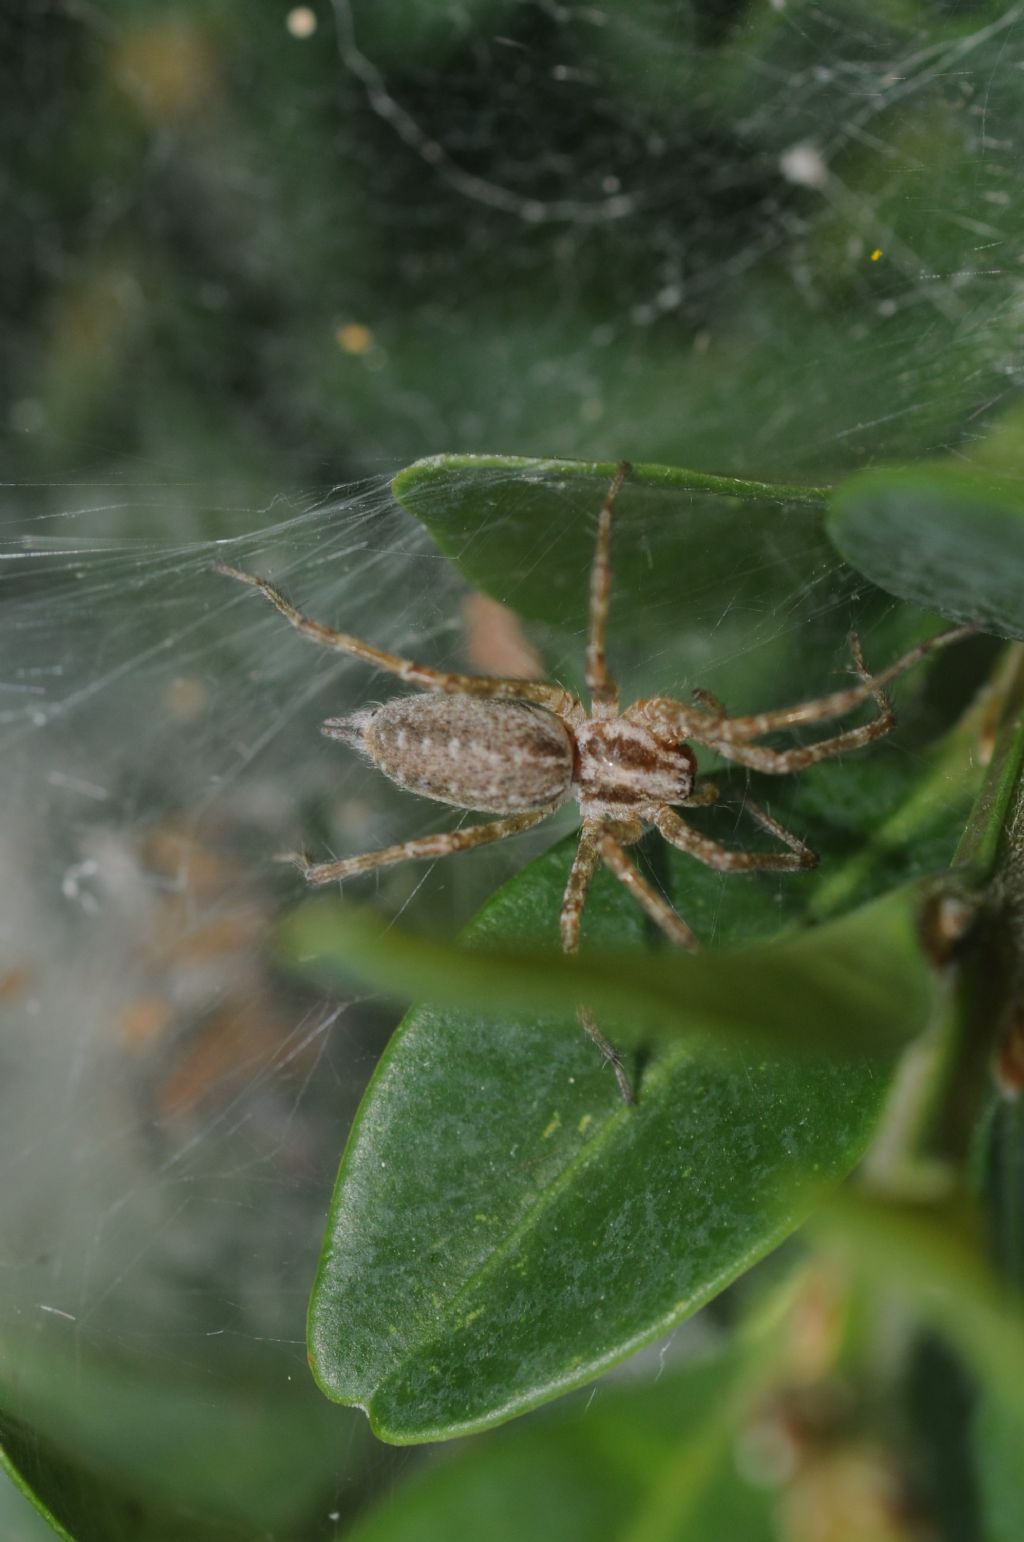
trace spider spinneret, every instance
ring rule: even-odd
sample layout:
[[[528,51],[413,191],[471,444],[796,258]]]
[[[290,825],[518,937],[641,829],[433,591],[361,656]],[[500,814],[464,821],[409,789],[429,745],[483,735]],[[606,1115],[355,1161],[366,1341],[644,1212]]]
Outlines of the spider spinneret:
[[[639,700],[620,713],[619,691],[606,665],[605,636],[611,588],[610,542],[613,505],[631,467],[621,463],[601,504],[591,578],[585,677],[591,708],[560,686],[531,680],[446,673],[394,655],[302,615],[266,580],[222,563],[217,570],[261,592],[299,632],[321,645],[363,660],[426,692],[324,722],[323,732],[357,746],[399,787],[454,807],[502,816],[492,822],[410,840],[377,851],[321,864],[295,859],[307,882],[320,886],[405,860],[436,858],[512,836],[539,823],[573,796],[579,801],[582,828],[559,915],[562,947],[570,955],[578,951],[582,908],[598,865],[608,868],[672,942],[693,952],[700,946],[692,931],[634,866],[625,851],[652,824],[669,843],[719,872],[794,871],[813,867],[818,860],[811,848],[748,798],[744,808],[785,850],[751,851],[728,848],[697,831],[676,810],[709,804],[719,796],[712,782],[699,782],[692,741],[752,770],[783,776],[889,734],[896,722],[884,686],[932,651],[972,634],[973,626],[955,627],[912,648],[875,676],[867,671],[856,635],[849,640],[858,684],[799,705],[735,718],[709,692],[693,691],[695,706],[664,697]],[[812,743],[779,750],[754,742],[780,730],[841,717],[871,698],[879,709],[874,719]],[[635,1095],[619,1055],[601,1032],[586,1004],[576,1009],[581,1025],[613,1068],[622,1098],[632,1104]]]

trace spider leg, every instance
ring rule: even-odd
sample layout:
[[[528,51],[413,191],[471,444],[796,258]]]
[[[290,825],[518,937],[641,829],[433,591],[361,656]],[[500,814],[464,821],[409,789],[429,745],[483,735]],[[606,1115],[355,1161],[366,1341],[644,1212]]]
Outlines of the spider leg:
[[[850,644],[860,684],[795,707],[732,718],[718,714],[719,703],[706,692],[694,692],[701,704],[695,709],[666,697],[636,702],[625,717],[664,728],[715,750],[725,759],[768,774],[790,774],[817,762],[861,747],[890,732],[896,721],[883,686],[929,653],[975,634],[976,628],[968,625],[942,633],[913,648],[875,676],[866,670],[857,635],[851,633]],[[764,734],[805,723],[819,722],[842,715],[872,697],[879,707],[879,716],[870,722],[809,745],[777,750],[747,742]]]
[[[562,902],[560,917],[561,944],[566,955],[578,953],[581,916],[599,858],[595,835],[596,826],[584,823]],[[623,1100],[628,1105],[635,1103],[635,1095],[619,1054],[598,1027],[590,1008],[580,1002],[576,1010],[579,1024],[612,1068]]]
[[[797,746],[785,751],[775,751],[762,746],[735,746],[714,740],[713,747],[724,758],[738,762],[750,768],[773,774],[784,774],[802,769],[808,765],[862,746],[891,732],[895,725],[895,717],[890,700],[879,684],[880,677],[871,677],[865,664],[858,635],[852,632],[849,640],[855,668],[864,686],[868,688],[879,709],[878,717],[868,723],[807,746]],[[771,828],[767,816],[748,800],[747,806],[766,828]]]
[[[220,572],[257,590],[304,636],[326,648],[358,658],[407,682],[423,689],[532,702],[562,716],[569,714],[577,700],[561,687],[522,679],[467,675],[436,670],[379,649],[353,636],[326,626],[306,616],[293,606],[266,580],[226,564],[219,563],[214,566]]]
[[[713,749],[725,759],[762,773],[779,775],[795,773],[819,761],[857,749],[888,734],[896,723],[890,707],[884,714],[866,724],[812,744],[777,750],[754,744],[733,744],[708,735],[698,741]]]
[[[710,782],[704,782],[693,790],[690,796],[680,801],[680,806],[689,808],[706,806],[714,803],[719,799],[720,793],[717,785]]]
[[[593,877],[598,865],[599,855],[595,837],[596,825],[586,821],[581,828],[579,840],[562,901],[560,913],[560,932],[563,951],[568,954],[574,954],[579,950],[581,917]]]
[[[809,868],[817,865],[819,859],[816,853],[795,835],[747,795],[744,795],[742,806],[743,811],[750,814],[762,827],[792,851],[801,855],[803,859],[797,866]]]
[[[489,823],[413,839],[377,851],[327,863],[309,863],[302,854],[290,857],[310,885],[322,885],[355,876],[374,869],[410,860],[440,858],[453,853],[507,838],[532,827],[550,815],[560,804],[552,803],[538,809],[525,812]]]
[[[809,723],[815,723],[842,716],[870,698],[878,700],[881,687],[896,678],[932,652],[974,635],[977,629],[970,625],[951,629],[926,640],[905,653],[884,669],[873,675],[869,674],[864,665],[857,634],[850,634],[850,645],[861,684],[792,707],[739,717],[719,717],[717,722],[707,713],[702,713],[697,725],[710,736],[697,742],[737,744],[782,729]],[[714,700],[704,693],[695,693],[702,702],[712,705]],[[690,737],[698,737],[691,728]],[[878,729],[869,737],[878,737]]]
[[[776,870],[791,871],[814,867],[818,861],[817,855],[798,838],[759,807],[748,800],[745,806],[760,824],[791,850],[785,853],[766,853],[732,850],[697,832],[669,807],[658,809],[652,821],[665,839],[678,849],[688,853],[707,866],[717,871],[732,872]]]
[[[631,468],[625,460],[619,466],[607,492],[600,511],[596,546],[591,572],[588,640],[586,650],[586,684],[592,700],[593,715],[597,717],[613,716],[618,712],[619,694],[617,685],[608,672],[605,649],[605,638],[611,587],[610,541],[613,506],[620,489]]]
[[[640,874],[629,859],[619,841],[605,830],[598,838],[598,850],[602,861],[671,941],[690,952],[700,952],[700,944],[695,935],[668,903]]]
[[[694,700],[703,708],[720,717],[727,717],[728,713],[726,708],[719,698],[707,690],[701,687],[695,687],[691,693]]]

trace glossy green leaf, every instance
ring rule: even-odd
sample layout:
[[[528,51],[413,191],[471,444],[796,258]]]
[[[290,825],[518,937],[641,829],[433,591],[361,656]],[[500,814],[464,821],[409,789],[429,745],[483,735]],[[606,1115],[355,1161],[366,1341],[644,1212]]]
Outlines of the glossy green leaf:
[[[920,893],[912,886],[820,928],[732,952],[726,965],[720,952],[690,956],[667,950],[653,956],[609,947],[583,959],[540,948],[511,949],[482,943],[468,948],[412,936],[368,913],[337,901],[321,900],[294,915],[282,932],[284,956],[332,982],[357,980],[399,997],[489,1013],[573,1013],[576,1003],[584,998],[606,1024],[638,1033],[671,1037],[688,1034],[748,1051],[766,1047],[813,1055],[888,1055],[925,1026],[934,999],[933,976],[918,942]],[[866,972],[862,962],[870,955],[873,968]]]
[[[1024,490],[1019,483],[973,471],[932,464],[904,468],[871,470],[855,476],[835,493],[827,523],[832,540],[847,561],[886,591],[959,621],[975,621],[996,635],[1024,638]]]
[[[772,687],[806,691],[826,662],[845,657],[845,641],[855,609],[862,622],[879,614],[878,595],[838,559],[823,530],[824,490],[741,480],[659,465],[635,465],[616,501],[612,549],[614,578],[609,637],[612,658],[632,688],[630,641],[644,640],[643,675],[636,687],[648,693],[691,680],[748,703]],[[511,606],[520,616],[581,635],[587,620],[588,578],[598,511],[616,468],[614,463],[537,460],[520,457],[447,455],[417,462],[394,478],[394,494],[429,530],[439,546],[471,583]]]
[[[828,490],[723,477],[669,466],[634,464],[615,503],[613,549],[616,589],[615,620],[628,630],[653,611],[713,617],[716,623],[727,604],[755,600],[763,609],[776,587],[791,597],[796,584],[836,563],[821,529]],[[562,627],[581,627],[586,623],[588,595],[586,576],[592,555],[597,514],[617,467],[615,462],[553,461],[514,456],[439,455],[414,463],[394,477],[393,490],[398,501],[427,526],[437,543],[472,583],[507,602],[522,615]],[[738,572],[736,550],[745,552]]]
[[[435,1440],[491,1424],[577,1385],[690,1314],[797,1226],[822,1189],[848,1171],[865,1147],[889,1081],[876,1063],[790,1063],[759,1054],[728,1062],[681,1041],[644,1068],[639,1106],[625,1109],[612,1081],[568,1014],[551,1021],[431,1007],[414,1011],[392,1040],[362,1106],[343,1162],[311,1308],[310,1345],[315,1373],[329,1396],[366,1406],[378,1435],[393,1441]],[[495,897],[469,935],[476,942],[553,930],[569,853],[558,847]],[[615,891],[588,920],[592,947],[638,935],[641,924]]]
[[[811,699],[850,680],[849,630],[859,631],[870,665],[880,665],[940,628],[938,617],[893,600],[840,557],[823,524],[828,490],[719,477],[661,465],[634,465],[616,501],[612,541],[613,584],[608,629],[609,661],[626,698],[662,693],[686,698],[694,685],[713,691],[736,713]],[[447,455],[415,463],[394,478],[394,492],[470,582],[535,624],[553,676],[573,688],[582,689],[583,646],[597,513],[616,468],[614,463],[539,460],[520,457]]]
[[[851,1169],[871,1134],[889,1082],[885,1064],[793,1062],[744,1049],[727,1058],[680,1038],[640,1066],[640,1105],[625,1110],[606,1071],[568,1012],[513,1012],[492,1002],[490,1011],[425,1006],[411,1013],[391,1043],[364,1100],[340,1172],[310,1316],[311,1362],[327,1395],[367,1407],[377,1433],[395,1442],[440,1438],[496,1422],[578,1384],[694,1311],[795,1227],[821,1191]],[[841,914],[857,901],[950,862],[980,776],[970,723],[926,751],[851,758],[787,784],[784,816],[826,854],[815,874],[724,877],[655,846],[660,881],[702,937],[723,944],[769,937],[802,916]],[[566,841],[538,860],[494,898],[467,935],[472,948],[520,950],[553,940],[572,848]],[[584,919],[584,959],[651,940],[633,901],[608,874],[599,874]],[[301,913],[289,938],[291,957],[311,959],[326,942],[315,930],[303,940]],[[874,943],[884,952],[894,941],[877,936],[858,956],[861,989],[873,991]],[[756,1022],[763,994],[751,983],[737,988],[734,1009]],[[733,821],[732,843],[743,844],[732,811],[707,810],[707,816]],[[655,955],[657,972],[694,963]],[[505,978],[494,993],[535,989]],[[869,910],[848,924],[873,926]],[[793,983],[794,1013],[801,1012],[799,984]],[[814,957],[815,936],[799,941]],[[316,908],[317,927],[332,913]]]
[[[736,1353],[667,1371],[659,1380],[629,1390],[605,1384],[584,1405],[528,1422],[440,1458],[373,1509],[352,1533],[352,1542],[446,1542],[451,1537],[486,1536],[489,1542],[562,1542],[565,1537],[586,1537],[591,1542],[706,1542],[709,1537],[735,1537],[747,1542],[774,1542],[773,1497],[745,1483],[734,1462],[734,1439],[750,1401],[750,1370]]]

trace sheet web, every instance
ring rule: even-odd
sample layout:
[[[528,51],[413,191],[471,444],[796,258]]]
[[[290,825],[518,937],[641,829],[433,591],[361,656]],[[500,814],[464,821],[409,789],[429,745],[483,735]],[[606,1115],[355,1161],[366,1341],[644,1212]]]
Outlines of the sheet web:
[[[57,1336],[96,1351],[209,1365],[210,1335],[227,1359],[273,1344],[302,1376],[302,1322],[325,1203],[352,1109],[398,1009],[362,995],[328,995],[288,976],[273,963],[274,924],[304,895],[300,878],[274,857],[292,849],[339,856],[454,825],[462,815],[397,791],[350,750],[318,735],[321,719],[394,694],[395,683],[298,638],[263,600],[212,570],[215,559],[269,574],[307,613],[424,661],[454,667],[532,647],[551,676],[576,684],[583,652],[580,631],[519,627],[513,612],[484,611],[420,525],[394,505],[384,479],[318,496],[219,514],[220,540],[179,543],[118,533],[140,502],[173,524],[175,495],[165,490],[9,489],[8,496],[45,505],[4,548],[2,751],[5,789],[2,989],[5,1009],[4,1225],[11,1267],[3,1307],[5,1333]],[[413,927],[450,933],[498,883],[575,821],[569,814],[530,837],[437,864],[409,864],[360,881],[346,892]],[[852,585],[837,562],[785,602],[742,620],[743,651],[797,631],[824,606],[849,611]],[[613,605],[610,650],[628,678],[675,667],[662,644],[617,638]],[[578,532],[551,529],[552,550]],[[642,547],[658,532],[633,532]]]

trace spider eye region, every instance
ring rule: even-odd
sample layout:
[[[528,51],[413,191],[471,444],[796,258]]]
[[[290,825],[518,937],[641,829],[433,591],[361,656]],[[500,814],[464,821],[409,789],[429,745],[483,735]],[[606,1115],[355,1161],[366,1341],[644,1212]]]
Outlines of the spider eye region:
[[[589,721],[576,731],[579,756],[578,795],[584,817],[614,817],[629,813],[647,817],[655,810],[681,802],[692,793],[696,770],[695,756],[686,744],[665,745],[642,725],[621,718]]]
[[[400,697],[344,718],[328,720],[323,726],[328,736],[345,740],[361,750],[391,781],[404,789],[462,809],[511,815],[566,800],[572,789],[573,747],[563,722],[548,713],[519,703],[433,693],[414,697]]]

